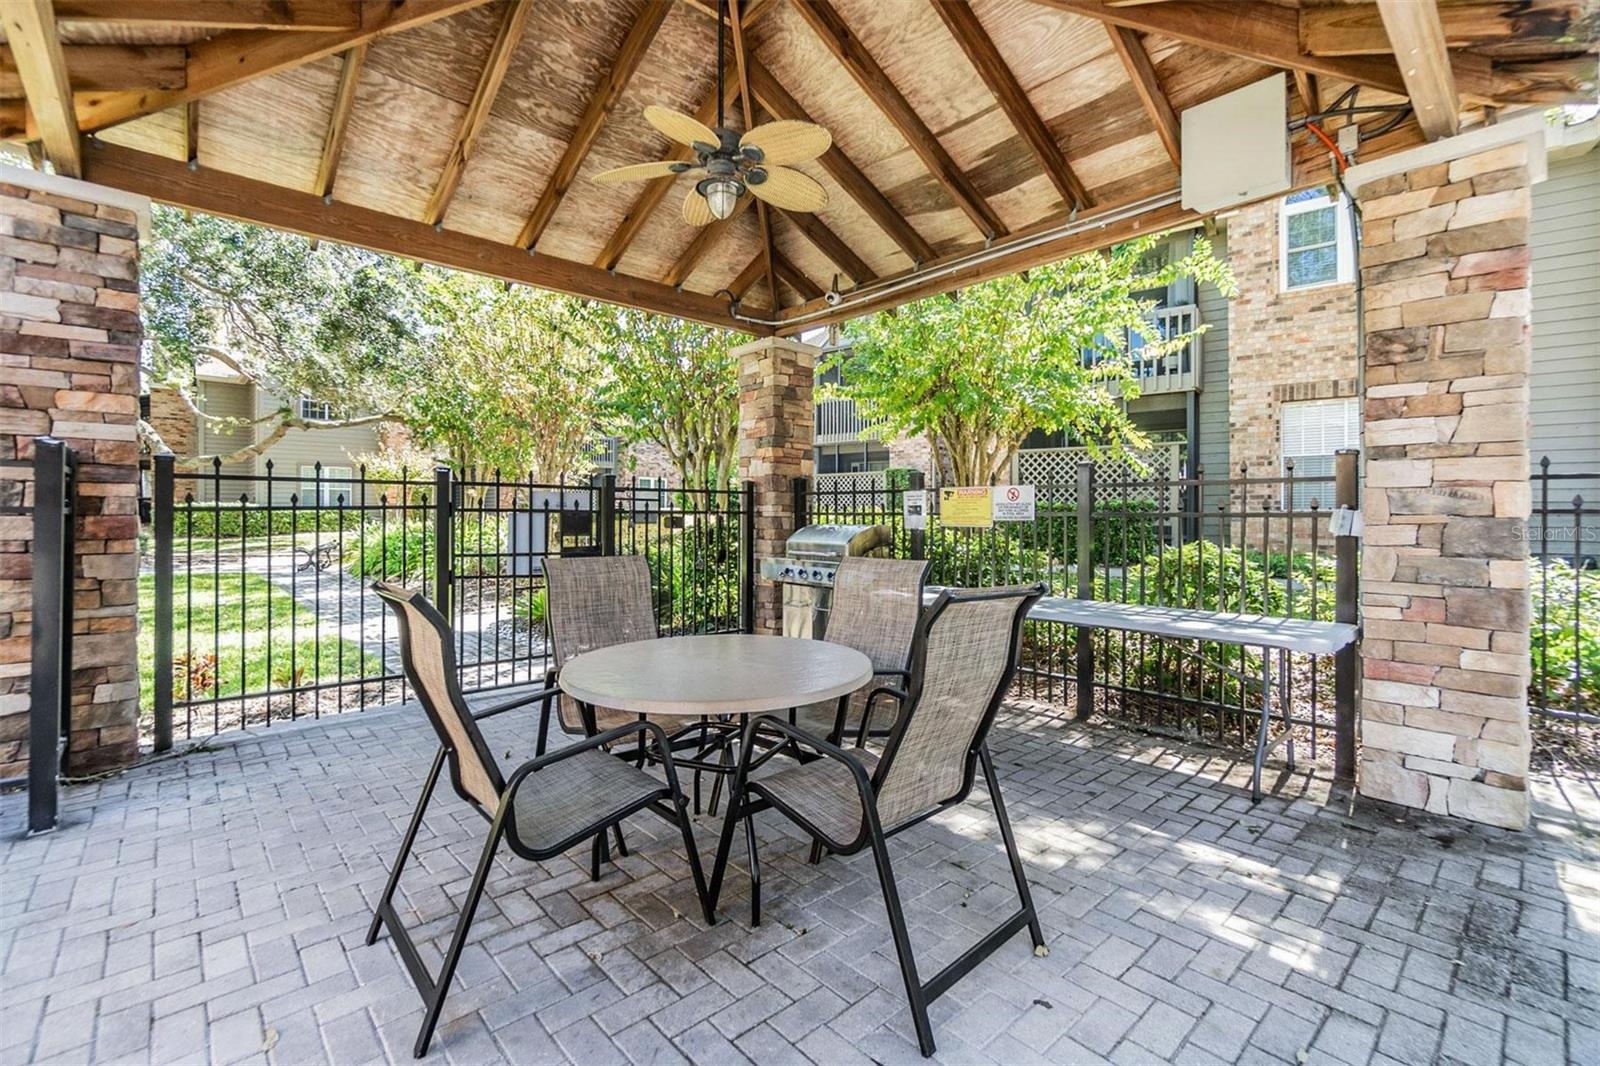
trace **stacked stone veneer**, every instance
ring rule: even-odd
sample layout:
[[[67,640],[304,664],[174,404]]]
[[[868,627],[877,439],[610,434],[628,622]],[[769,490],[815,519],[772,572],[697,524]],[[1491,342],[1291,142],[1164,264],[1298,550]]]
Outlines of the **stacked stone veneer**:
[[[756,502],[754,553],[757,559],[783,554],[787,537],[795,530],[797,517],[793,505],[793,479],[812,476],[814,468],[814,371],[820,348],[784,338],[767,338],[741,347],[733,353],[739,360],[740,414],[739,476],[755,482]],[[754,625],[757,633],[780,633],[782,626],[781,585],[756,579]]]
[[[1364,426],[1365,475],[1362,603],[1364,624],[1360,788],[1368,796],[1517,829],[1527,823],[1529,625],[1527,521],[1530,513],[1528,453],[1530,148],[1519,142],[1371,180],[1358,190],[1365,223],[1361,265],[1368,298]]]
[[[149,390],[149,412],[148,421],[151,427],[174,454],[181,457],[199,455],[198,420],[193,410],[174,387],[158,386]]]
[[[79,457],[69,771],[77,775],[129,764],[137,755],[136,587],[138,520],[138,445],[136,440],[141,332],[138,286],[139,201],[79,182],[20,171],[0,184],[0,459],[33,459],[33,438],[48,434],[65,439]],[[32,621],[31,519],[0,517],[0,777],[14,777],[26,771]],[[6,468],[0,492],[32,502],[31,469]]]

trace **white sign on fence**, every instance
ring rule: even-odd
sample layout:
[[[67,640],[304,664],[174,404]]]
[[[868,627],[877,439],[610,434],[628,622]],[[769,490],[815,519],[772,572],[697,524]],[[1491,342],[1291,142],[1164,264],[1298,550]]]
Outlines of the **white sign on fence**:
[[[993,520],[999,522],[1032,522],[1036,516],[1036,493],[1034,484],[994,486],[992,492],[992,510]]]
[[[903,504],[903,526],[909,530],[925,530],[927,526],[927,489],[904,490],[902,494]]]

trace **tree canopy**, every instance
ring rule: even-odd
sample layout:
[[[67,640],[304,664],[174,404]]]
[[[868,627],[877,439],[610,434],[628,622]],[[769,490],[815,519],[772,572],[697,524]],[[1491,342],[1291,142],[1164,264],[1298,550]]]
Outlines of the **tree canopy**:
[[[608,429],[626,442],[651,441],[664,448],[685,486],[691,488],[726,487],[733,476],[738,444],[738,365],[730,354],[737,338],[729,332],[657,314],[590,304],[591,319],[608,373],[600,394]]]
[[[1148,317],[1156,302],[1144,294],[1185,277],[1212,282],[1232,292],[1232,276],[1202,236],[1182,258],[1166,259],[1159,254],[1166,238],[1150,236],[1018,274],[983,282],[951,296],[936,296],[850,323],[845,332],[850,345],[823,365],[839,367],[842,383],[832,390],[855,401],[864,418],[884,420],[878,432],[885,437],[922,434],[947,461],[956,484],[989,485],[1005,471],[1026,435],[1033,430],[1064,431],[1096,451],[1123,452],[1147,443],[1126,414],[1123,400],[1137,395],[1138,384],[1129,355],[1129,334],[1150,333]],[[1203,328],[1163,338],[1143,337],[1142,352],[1151,358],[1178,351]]]

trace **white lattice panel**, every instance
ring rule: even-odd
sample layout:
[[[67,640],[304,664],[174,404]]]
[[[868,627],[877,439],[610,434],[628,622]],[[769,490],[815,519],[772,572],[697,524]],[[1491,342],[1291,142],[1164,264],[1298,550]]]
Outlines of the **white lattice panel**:
[[[1171,510],[1178,509],[1181,498],[1180,486],[1167,484],[1164,500],[1162,480],[1174,480],[1182,477],[1182,445],[1178,443],[1159,444],[1139,456],[1137,462],[1130,458],[1104,458],[1097,460],[1083,447],[1023,450],[1018,453],[1014,465],[1013,482],[1036,485],[1039,500],[1066,507],[1077,506],[1077,467],[1084,462],[1095,462],[1096,493],[1099,498],[1146,501]]]

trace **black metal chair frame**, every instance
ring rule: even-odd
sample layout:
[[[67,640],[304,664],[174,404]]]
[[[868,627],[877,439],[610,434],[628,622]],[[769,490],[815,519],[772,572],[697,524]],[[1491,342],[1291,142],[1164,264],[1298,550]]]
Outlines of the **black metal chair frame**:
[[[962,786],[957,794],[927,811],[887,828],[880,823],[876,802],[877,790],[894,762],[897,747],[917,709],[926,659],[928,634],[941,613],[952,603],[1015,596],[1017,591],[942,591],[920,619],[913,645],[911,679],[908,695],[883,755],[870,777],[864,766],[837,745],[815,737],[775,716],[754,716],[748,723],[710,882],[710,903],[713,915],[720,896],[736,826],[744,820],[750,869],[752,925],[760,925],[760,872],[752,815],[767,809],[777,809],[831,851],[844,857],[868,849],[872,851],[922,1056],[931,1056],[936,1049],[927,1007],[1020,930],[1028,928],[1037,955],[1048,953],[986,738],[1016,672],[1027,611],[1046,589],[1041,585],[1020,598],[1011,631],[1007,665],[984,712],[967,754]],[[887,846],[887,839],[967,800],[981,765],[1021,904],[1018,910],[926,982],[920,981]],[[862,806],[861,829],[852,841],[834,840],[798,812],[762,790],[761,779],[747,779],[752,742],[761,730],[771,730],[781,742],[809,745],[820,757],[841,761],[851,772]]]
[[[457,755],[450,744],[441,742],[370,924],[365,943],[373,945],[386,925],[406,968],[424,1003],[426,1013],[413,1050],[417,1059],[426,1055],[501,840],[519,857],[537,862],[558,856],[584,840],[593,838],[592,874],[597,880],[608,830],[617,830],[619,850],[625,855],[619,828],[624,819],[647,809],[679,827],[707,924],[715,921],[704,873],[666,734],[658,725],[644,721],[626,724],[522,763],[505,779],[475,723],[543,698],[540,692],[474,714],[466,709],[457,689],[453,648],[449,639],[440,640],[447,683],[477,757],[499,791],[499,803],[492,813],[478,803],[462,783]],[[489,831],[437,978],[429,974],[416,946],[393,906],[393,899],[442,770],[449,764],[453,790],[489,823]],[[519,838],[513,813],[518,789],[538,771],[592,749],[601,748],[638,733],[641,750],[649,737],[667,777],[660,789],[606,814],[552,845],[534,849]],[[410,623],[400,605],[390,602],[396,611],[404,671],[439,737],[449,735],[418,676],[410,652]],[[417,596],[410,605],[447,637],[449,626],[431,603]],[[373,590],[387,601],[392,597],[379,583]]]

